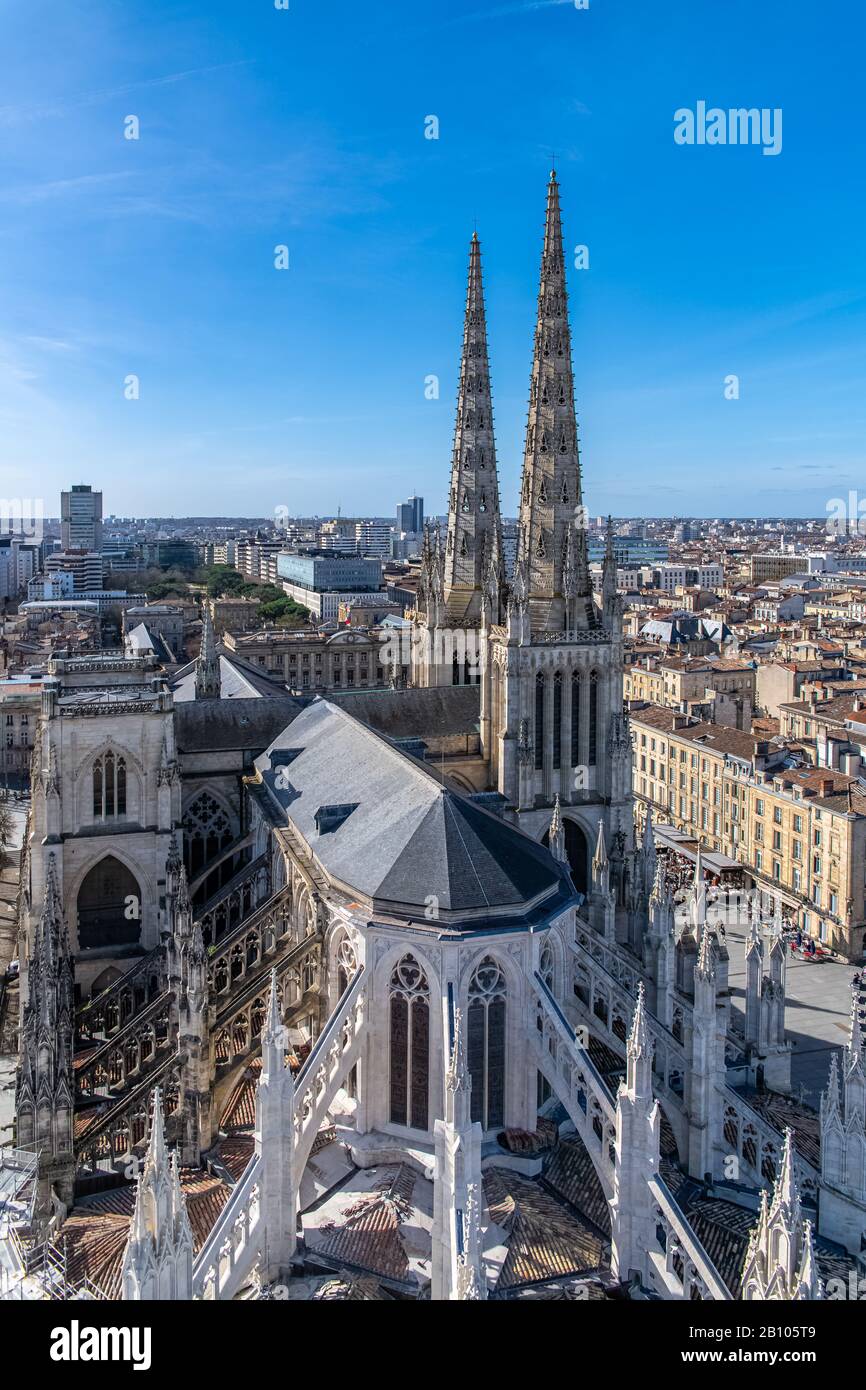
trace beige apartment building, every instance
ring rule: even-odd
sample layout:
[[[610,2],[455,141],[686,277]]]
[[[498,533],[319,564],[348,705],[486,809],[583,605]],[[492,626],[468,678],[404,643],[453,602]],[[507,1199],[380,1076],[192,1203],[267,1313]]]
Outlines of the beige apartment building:
[[[784,750],[738,730],[693,721],[670,710],[650,707],[631,711],[635,795],[653,808],[654,818],[690,833],[709,847],[740,862],[747,882],[764,892],[769,905],[782,907],[790,919],[854,962],[863,956],[866,916],[866,794],[857,777],[828,768],[793,769],[782,766]]]
[[[208,605],[215,633],[219,635],[228,631],[246,632],[257,626],[260,603],[258,599],[237,596],[233,597],[209,598]]]
[[[384,688],[390,683],[391,674],[388,665],[382,663],[384,629],[345,628],[333,633],[325,633],[266,628],[247,634],[225,634],[222,646],[265,673],[281,680],[295,693],[323,693],[358,688]]]
[[[699,702],[705,698],[707,690],[746,696],[754,703],[756,673],[752,663],[729,658],[705,657],[670,657],[661,660],[646,658],[644,663],[626,667],[624,675],[624,698],[644,701],[669,708],[679,708],[684,704]]]

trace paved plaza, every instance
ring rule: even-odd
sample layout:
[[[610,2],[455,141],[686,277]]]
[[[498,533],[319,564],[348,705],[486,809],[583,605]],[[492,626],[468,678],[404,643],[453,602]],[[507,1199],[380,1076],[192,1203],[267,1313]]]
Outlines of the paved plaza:
[[[851,981],[857,968],[830,959],[814,965],[791,956],[790,951],[787,958],[785,1026],[792,1045],[792,1085],[795,1095],[801,1086],[806,1103],[817,1107],[821,1090],[826,1087],[831,1052],[848,1042],[851,1001]],[[731,987],[733,1008],[743,1015],[745,986],[745,951],[748,934],[747,926],[727,921],[725,937],[730,956],[729,982]],[[707,918],[714,921],[714,913],[711,907]]]

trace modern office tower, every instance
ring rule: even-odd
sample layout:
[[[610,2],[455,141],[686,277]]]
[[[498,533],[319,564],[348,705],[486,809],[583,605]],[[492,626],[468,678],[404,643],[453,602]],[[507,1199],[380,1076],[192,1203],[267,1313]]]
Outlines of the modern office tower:
[[[100,552],[102,544],[102,492],[93,490],[89,484],[72,485],[70,490],[61,492],[61,532],[62,550],[69,551]]]
[[[398,534],[402,532],[419,534],[423,531],[424,519],[424,498],[416,496],[412,496],[405,502],[398,503],[396,516],[397,520],[397,530]]]

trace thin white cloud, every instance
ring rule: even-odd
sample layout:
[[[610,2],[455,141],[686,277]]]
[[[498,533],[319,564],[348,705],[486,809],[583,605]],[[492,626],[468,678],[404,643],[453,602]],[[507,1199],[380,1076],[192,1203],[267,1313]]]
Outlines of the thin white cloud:
[[[247,59],[227,63],[181,71],[88,93],[55,103],[29,106],[15,105],[0,107],[0,126],[13,126],[27,122],[63,116],[72,110],[81,109],[136,92],[152,88],[172,85],[193,78],[250,65],[255,60]]]

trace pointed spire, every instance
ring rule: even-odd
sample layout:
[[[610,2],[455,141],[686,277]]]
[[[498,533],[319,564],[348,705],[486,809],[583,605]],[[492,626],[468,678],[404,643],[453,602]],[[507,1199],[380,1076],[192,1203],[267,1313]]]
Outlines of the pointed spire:
[[[812,1222],[807,1220],[803,1227],[803,1245],[800,1265],[797,1275],[797,1287],[795,1295],[798,1299],[805,1299],[816,1300],[821,1298],[822,1289],[817,1270]]]
[[[459,386],[452,460],[447,537],[444,560],[444,593],[449,624],[475,624],[480,620],[483,597],[487,587],[486,558],[491,554],[490,541],[500,530],[499,497],[482,273],[480,242],[475,232],[471,240]],[[493,622],[499,621],[499,612],[492,613]]]
[[[714,978],[715,972],[712,943],[712,934],[709,926],[705,924],[700,940],[700,946],[696,968],[696,973],[701,975],[706,981]]]
[[[559,794],[556,793],[553,812],[548,833],[548,845],[552,853],[557,860],[564,863],[568,862],[565,844],[565,835]]]
[[[852,998],[849,1039],[848,1049],[851,1063],[859,1062],[862,1066],[862,1033],[859,1012],[859,999],[858,992],[855,988],[852,992]]]
[[[216,646],[213,625],[207,600],[203,601],[202,624],[202,634],[200,650],[196,663],[195,682],[196,699],[219,699],[221,691],[220,659]]]
[[[158,1085],[153,1091],[151,1124],[146,1161],[146,1165],[150,1164],[157,1168],[163,1167],[167,1160],[167,1152],[165,1140],[163,1108],[161,1090]]]
[[[638,995],[627,1045],[627,1069],[626,1086],[633,1096],[647,1098],[652,1096],[652,1059],[653,1047],[649,1027],[644,986],[642,981],[638,988]]]
[[[610,612],[615,606],[617,598],[616,562],[613,544],[613,534],[612,519],[608,515],[605,542],[605,550],[602,573],[602,596],[605,612]]]
[[[547,204],[520,504],[518,555],[526,567],[533,631],[554,631],[598,625],[598,613],[593,603],[588,564],[585,511],[583,507],[558,183],[552,170],[547,193]]]
[[[827,1088],[821,1097],[821,1109],[822,1125],[834,1115],[840,1114],[841,1108],[841,1097],[839,1071],[837,1054],[833,1052],[831,1056]]]
[[[799,1220],[800,1200],[794,1165],[794,1139],[792,1127],[788,1126],[785,1130],[783,1148],[780,1167],[776,1180],[770,1211],[771,1217],[784,1206],[790,1222],[794,1224]]]
[[[609,862],[606,846],[604,822],[603,816],[599,822],[597,841],[592,865],[602,867],[607,866]]]

